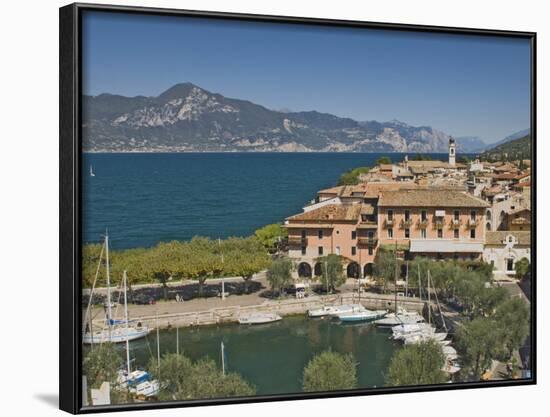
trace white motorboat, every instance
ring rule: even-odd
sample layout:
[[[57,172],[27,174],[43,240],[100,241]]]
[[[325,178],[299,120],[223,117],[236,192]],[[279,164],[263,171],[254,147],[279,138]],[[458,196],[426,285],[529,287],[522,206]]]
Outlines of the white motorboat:
[[[398,307],[396,312],[389,313],[382,319],[376,321],[377,326],[393,326],[401,324],[405,322],[411,323],[422,322],[424,321],[423,317],[419,314],[417,312],[409,311],[401,307]],[[414,319],[416,321],[410,321]]]
[[[248,325],[257,324],[261,324],[270,323],[282,320],[281,316],[275,313],[252,313],[247,315],[243,315],[238,318],[238,322],[241,324],[250,324]]]
[[[412,324],[424,322],[424,318],[416,312],[401,312],[397,313],[390,313],[375,322],[376,326],[393,326],[403,324]]]
[[[425,332],[435,332],[435,329],[430,325],[426,323],[412,323],[410,324],[402,324],[392,327],[392,332],[394,336],[398,335],[402,335],[414,333]]]
[[[383,317],[388,313],[384,310],[377,310],[373,311],[371,310],[365,309],[362,311],[354,311],[356,312],[338,314],[337,316],[340,321],[345,322],[363,322],[367,321],[368,322],[376,320]]]
[[[446,361],[445,365],[442,368],[443,371],[447,373],[452,374],[456,373],[461,370],[461,366],[459,366],[456,362],[452,361]]]
[[[443,354],[446,356],[447,360],[456,360],[458,357],[457,351],[451,346],[444,346],[443,349]]]
[[[424,332],[420,331],[420,332],[405,334],[400,337],[401,341],[402,339],[406,345],[411,344],[419,343],[432,340],[438,342],[444,346],[450,344],[450,341],[443,341],[447,337],[447,333],[437,333],[428,331]]]
[[[308,316],[311,317],[337,316],[341,314],[347,314],[367,310],[360,304],[343,304],[340,305],[325,306],[321,308],[317,309],[313,309],[308,311]]]

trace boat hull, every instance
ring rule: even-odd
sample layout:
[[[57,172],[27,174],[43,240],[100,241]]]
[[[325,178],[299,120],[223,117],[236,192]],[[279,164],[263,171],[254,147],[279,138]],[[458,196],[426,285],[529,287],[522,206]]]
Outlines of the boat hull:
[[[126,340],[130,341],[142,338],[148,335],[150,331],[147,327],[137,328],[130,327],[127,332],[125,328],[113,329],[110,331],[107,329],[90,333],[84,333],[82,341],[85,344],[119,343],[127,342]]]
[[[241,324],[251,325],[266,324],[276,322],[282,320],[282,317],[277,314],[273,313],[274,314],[259,314],[247,316],[243,316],[239,317],[238,322]]]
[[[373,312],[369,311],[367,312],[363,312],[348,314],[342,314],[338,315],[339,320],[345,323],[348,322],[370,322],[374,321],[383,317],[386,313],[385,311],[377,312]]]

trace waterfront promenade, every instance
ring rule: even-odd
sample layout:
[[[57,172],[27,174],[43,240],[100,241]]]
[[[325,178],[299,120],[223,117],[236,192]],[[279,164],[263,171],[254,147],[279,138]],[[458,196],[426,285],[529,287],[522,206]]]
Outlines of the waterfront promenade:
[[[181,327],[236,322],[241,314],[246,314],[254,312],[275,312],[283,316],[291,314],[304,314],[310,309],[330,304],[356,303],[360,302],[368,308],[394,310],[395,294],[379,294],[363,291],[359,294],[353,279],[348,281],[337,294],[319,295],[312,293],[307,297],[299,299],[289,296],[279,299],[268,299],[260,295],[261,291],[252,294],[232,295],[221,299],[221,297],[197,298],[188,301],[178,302],[174,300],[162,301],[149,305],[128,305],[129,316],[132,320],[136,320],[151,327]],[[398,305],[402,306],[409,310],[421,311],[424,304],[419,298],[398,296]],[[93,324],[100,326],[104,321],[103,307],[95,305],[92,309]],[[261,284],[264,290],[268,288],[264,273],[259,275],[254,281]],[[122,313],[122,306],[118,305],[118,313]],[[117,316],[116,306],[112,315]]]

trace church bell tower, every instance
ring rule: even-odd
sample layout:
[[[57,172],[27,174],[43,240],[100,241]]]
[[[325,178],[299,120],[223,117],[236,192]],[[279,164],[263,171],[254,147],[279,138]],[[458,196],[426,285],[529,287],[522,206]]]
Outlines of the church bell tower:
[[[456,146],[455,139],[451,137],[449,140],[449,165],[454,167],[456,163]]]

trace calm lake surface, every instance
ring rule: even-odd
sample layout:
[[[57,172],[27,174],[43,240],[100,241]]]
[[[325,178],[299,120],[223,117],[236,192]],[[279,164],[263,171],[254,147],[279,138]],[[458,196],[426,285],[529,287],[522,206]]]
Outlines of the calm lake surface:
[[[364,388],[369,387],[382,386],[391,356],[398,345],[389,339],[390,331],[378,329],[371,324],[342,325],[335,321],[327,319],[311,319],[301,316],[290,316],[277,323],[254,326],[245,326],[236,324],[179,329],[179,344],[180,352],[195,360],[207,356],[216,361],[221,369],[221,342],[224,342],[226,371],[239,373],[248,381],[255,385],[258,394],[276,394],[301,392],[303,369],[314,355],[328,349],[336,352],[353,354],[357,363],[357,373],[360,387]],[[156,358],[156,334],[154,331],[145,339],[130,342],[132,356],[137,366],[145,366],[151,357]],[[160,354],[176,352],[176,329],[160,331]]]
[[[269,223],[282,222],[286,217],[298,213],[305,204],[314,198],[318,190],[336,185],[339,177],[346,170],[360,166],[372,166],[382,154],[348,153],[179,153],[175,154],[83,154],[83,226],[84,242],[99,242],[108,228],[113,249],[151,246],[161,241],[190,239],[197,234],[213,238],[250,235],[258,228]],[[404,154],[389,154],[393,161],[402,161]],[[90,165],[95,173],[93,177],[89,175]],[[431,155],[436,158],[444,158],[444,155]]]

